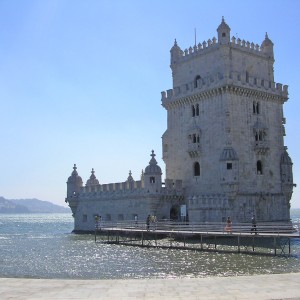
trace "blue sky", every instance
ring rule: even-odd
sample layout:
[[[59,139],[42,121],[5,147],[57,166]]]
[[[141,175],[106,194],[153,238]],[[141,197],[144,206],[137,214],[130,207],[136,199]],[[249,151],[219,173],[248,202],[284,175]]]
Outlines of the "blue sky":
[[[0,136],[1,140],[0,155],[0,196],[7,198],[37,198],[63,205],[66,192],[66,181],[75,162],[84,182],[89,178],[92,167],[100,183],[118,182],[126,180],[130,169],[138,181],[141,171],[149,163],[151,150],[154,148],[159,165],[165,170],[161,157],[161,137],[166,128],[166,112],[161,106],[161,91],[172,88],[169,51],[176,38],[182,50],[194,44],[194,28],[197,28],[197,42],[201,42],[217,35],[216,30],[223,16],[230,27],[232,35],[259,44],[263,41],[266,31],[274,44],[275,60],[275,81],[289,85],[289,100],[284,106],[284,113],[287,120],[285,142],[294,164],[294,182],[300,184],[299,103],[297,89],[299,85],[300,13],[300,1],[295,0],[277,1],[160,1],[156,0],[148,1],[129,0],[125,1],[105,1],[47,0],[39,1],[0,0]],[[292,207],[300,207],[300,192],[297,186],[292,197]]]

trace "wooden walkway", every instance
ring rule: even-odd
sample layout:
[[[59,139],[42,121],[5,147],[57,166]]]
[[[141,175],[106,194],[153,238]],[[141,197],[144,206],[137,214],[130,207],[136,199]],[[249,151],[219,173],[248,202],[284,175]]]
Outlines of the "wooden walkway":
[[[167,249],[181,249],[201,251],[233,252],[250,254],[267,255],[299,255],[294,251],[299,251],[299,246],[292,249],[293,242],[300,241],[299,224],[285,224],[281,223],[275,224],[261,224],[256,227],[256,231],[252,229],[251,224],[237,224],[233,226],[231,232],[226,233],[224,223],[198,223],[192,224],[168,222],[158,222],[150,225],[148,230],[146,224],[138,223],[128,221],[115,224],[106,223],[96,226],[95,233],[95,242],[144,247],[157,247]]]

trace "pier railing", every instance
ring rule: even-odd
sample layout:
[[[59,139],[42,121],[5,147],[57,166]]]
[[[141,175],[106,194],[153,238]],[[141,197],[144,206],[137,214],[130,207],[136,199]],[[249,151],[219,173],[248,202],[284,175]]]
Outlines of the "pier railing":
[[[131,231],[129,230],[135,231],[139,230],[165,232],[208,233],[216,233],[223,234],[227,233],[242,234],[258,233],[265,234],[275,234],[282,235],[286,234],[289,235],[300,236],[300,222],[268,222],[258,223],[255,227],[250,223],[234,223],[228,228],[224,222],[180,222],[168,220],[164,220],[155,222],[151,222],[148,226],[145,222],[130,220],[126,220],[122,221],[103,221],[95,223],[95,230],[108,229],[122,230]]]

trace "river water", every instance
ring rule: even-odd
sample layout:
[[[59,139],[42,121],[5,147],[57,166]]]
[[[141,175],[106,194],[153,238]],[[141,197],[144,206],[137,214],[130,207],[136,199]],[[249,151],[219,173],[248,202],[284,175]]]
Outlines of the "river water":
[[[225,276],[300,272],[300,239],[294,240],[292,244],[292,255],[287,257],[250,255],[235,253],[219,253],[185,250],[145,248],[95,243],[93,235],[82,235],[72,234],[73,224],[73,219],[70,214],[19,214],[17,215],[0,215],[0,277],[47,278],[82,279],[111,279],[134,278],[163,278]],[[293,209],[292,214],[293,220],[300,221],[300,209]]]

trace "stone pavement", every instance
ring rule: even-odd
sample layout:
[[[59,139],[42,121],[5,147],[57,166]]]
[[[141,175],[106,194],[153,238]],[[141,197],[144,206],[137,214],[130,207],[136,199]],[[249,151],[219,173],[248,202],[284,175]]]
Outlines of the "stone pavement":
[[[172,279],[141,279],[107,280],[71,280],[49,279],[32,279],[0,278],[0,300],[13,299],[19,300],[28,299],[34,300],[55,299],[170,299],[174,300],[181,299],[187,300],[196,299],[231,299],[249,299],[253,300],[268,299],[276,300],[280,299],[293,300],[300,300],[300,273],[291,273],[287,274],[246,276],[230,277],[220,277]]]

